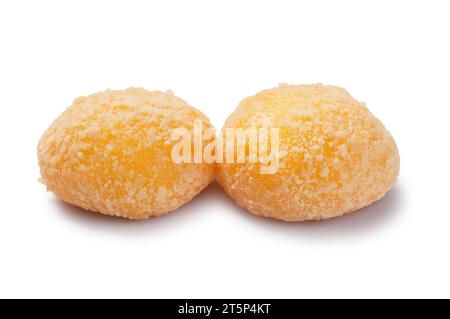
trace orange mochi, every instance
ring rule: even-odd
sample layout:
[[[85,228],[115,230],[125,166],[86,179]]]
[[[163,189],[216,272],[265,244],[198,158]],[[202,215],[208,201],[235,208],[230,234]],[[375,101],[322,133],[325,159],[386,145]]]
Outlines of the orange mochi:
[[[344,89],[335,86],[313,85],[291,85],[283,84],[276,88],[265,90],[253,96],[244,99],[226,121],[222,134],[229,128],[279,128],[279,168],[274,174],[261,174],[261,163],[218,163],[217,168],[218,180],[228,194],[241,206],[256,215],[289,221],[322,220],[352,212],[368,205],[382,198],[392,187],[399,173],[399,154],[393,138],[380,121],[372,115],[363,103],[357,101]]]
[[[189,201],[212,181],[214,172],[214,165],[205,163],[175,163],[171,157],[171,150],[175,142],[171,140],[171,129],[182,127],[192,131],[195,120],[201,120],[205,128],[212,127],[207,117],[170,92],[150,91],[138,88],[130,88],[122,91],[107,91],[76,99],[66,111],[56,119],[42,137],[38,146],[38,155],[42,182],[61,200],[94,212],[134,219],[141,219],[168,213]]]

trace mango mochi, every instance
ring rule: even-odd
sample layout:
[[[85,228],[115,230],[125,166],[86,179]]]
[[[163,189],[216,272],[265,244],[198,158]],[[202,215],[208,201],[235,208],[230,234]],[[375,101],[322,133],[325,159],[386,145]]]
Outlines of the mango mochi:
[[[283,84],[276,88],[265,90],[253,96],[244,99],[226,121],[222,134],[229,128],[279,128],[279,169],[273,174],[261,174],[261,163],[219,163],[217,167],[217,177],[226,192],[241,206],[253,214],[288,221],[321,220],[338,216],[355,211],[380,199],[391,189],[399,173],[399,155],[394,139],[379,120],[371,114],[364,104],[356,100],[343,88],[318,84],[310,85],[289,85]]]
[[[212,181],[214,172],[214,165],[206,163],[175,163],[171,157],[171,150],[175,142],[171,140],[171,130],[180,127],[192,130],[195,120],[201,120],[205,129],[212,127],[207,117],[170,92],[150,91],[138,88],[131,88],[120,91],[107,91],[76,99],[70,107],[60,116],[53,123],[41,138],[38,147],[38,155],[42,182],[61,200],[94,212],[134,219],[141,219],[165,214],[188,202]],[[215,136],[211,136],[211,140],[204,143],[213,141]]]

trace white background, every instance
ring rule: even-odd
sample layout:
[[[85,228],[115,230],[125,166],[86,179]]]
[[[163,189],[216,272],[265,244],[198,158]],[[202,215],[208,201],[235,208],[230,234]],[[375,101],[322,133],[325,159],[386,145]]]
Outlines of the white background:
[[[0,297],[147,297],[151,298],[240,297],[256,298],[349,297],[450,297],[449,129],[450,102],[450,9],[448,1],[225,1],[78,1],[1,1],[0,6],[0,105],[1,118],[0,243]],[[191,202],[168,216],[142,221],[127,221],[86,212],[59,202],[39,184],[36,149],[39,138],[52,121],[77,97],[109,88],[118,89],[134,86],[163,90],[170,90],[207,114],[218,129],[242,98],[281,82],[295,84],[320,82],[344,87],[356,98],[363,101],[394,135],[401,153],[401,174],[396,186],[383,200],[355,214],[323,222],[287,223],[255,217],[240,209],[214,184]]]

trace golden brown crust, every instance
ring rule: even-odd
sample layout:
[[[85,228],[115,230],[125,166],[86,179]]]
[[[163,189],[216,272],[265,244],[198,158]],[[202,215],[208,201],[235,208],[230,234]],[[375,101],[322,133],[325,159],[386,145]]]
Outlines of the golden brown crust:
[[[317,85],[285,85],[264,91],[243,100],[235,111],[227,120],[223,129],[234,127],[276,127],[280,129],[280,168],[275,175],[260,175],[260,164],[218,164],[218,180],[228,194],[241,206],[254,214],[289,221],[318,220],[330,218],[354,211],[382,198],[395,182],[399,172],[399,154],[393,138],[380,121],[371,114],[363,103],[357,101],[340,87]]]
[[[170,152],[174,142],[171,141],[171,128],[184,127],[191,130],[195,119],[201,118],[206,128],[211,126],[207,117],[170,92],[148,91],[136,87],[121,91],[107,91],[76,99],[73,104],[54,122],[41,138],[38,148],[38,155],[43,184],[59,198],[71,204],[96,212],[134,219],[139,219],[161,215],[174,210],[191,199],[210,183],[213,177],[213,164],[177,164],[172,161]]]

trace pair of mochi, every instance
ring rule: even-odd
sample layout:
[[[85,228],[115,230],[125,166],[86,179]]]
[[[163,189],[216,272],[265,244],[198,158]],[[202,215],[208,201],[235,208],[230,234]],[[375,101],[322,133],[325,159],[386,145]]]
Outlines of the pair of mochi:
[[[172,154],[174,145],[179,142],[172,137],[173,129],[182,128],[192,133],[195,129],[195,122],[201,120],[203,130],[214,129],[204,114],[170,92],[150,91],[136,87],[115,92],[111,90],[76,99],[70,107],[54,121],[39,141],[38,154],[42,183],[61,200],[93,212],[133,219],[143,219],[168,213],[188,202],[216,178],[227,194],[241,206],[256,215],[289,221],[322,220],[352,212],[379,200],[391,189],[399,173],[399,155],[394,139],[379,120],[372,115],[363,103],[357,101],[345,90],[338,87],[316,84],[312,85],[284,85],[263,91],[243,100],[225,122],[222,137],[229,128],[255,129],[266,128],[278,128],[279,148],[276,173],[262,174],[263,163],[235,160],[218,162],[204,161],[187,163],[174,161]],[[216,136],[211,133],[209,137],[203,136],[203,145],[215,142]],[[223,149],[227,149],[227,141],[224,137]]]

